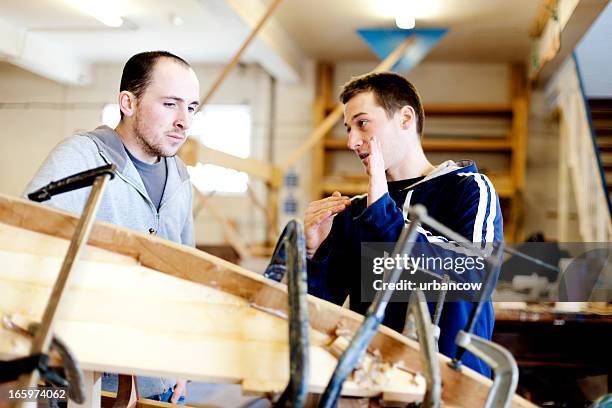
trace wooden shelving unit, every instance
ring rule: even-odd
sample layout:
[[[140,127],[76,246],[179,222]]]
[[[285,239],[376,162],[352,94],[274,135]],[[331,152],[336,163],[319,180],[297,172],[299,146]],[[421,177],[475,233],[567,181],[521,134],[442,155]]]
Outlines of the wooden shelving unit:
[[[511,100],[507,103],[497,104],[432,104],[424,106],[426,118],[434,118],[447,117],[474,120],[478,118],[496,118],[509,122],[509,131],[505,137],[496,137],[437,136],[428,134],[426,125],[423,146],[426,153],[454,153],[461,152],[469,158],[469,153],[502,155],[508,158],[509,168],[505,171],[484,171],[495,187],[500,198],[504,219],[504,234],[507,242],[515,242],[524,239],[522,225],[523,197],[526,157],[527,123],[528,117],[526,84],[523,66],[513,66],[510,87]],[[348,195],[362,194],[367,192],[367,177],[364,173],[350,174],[332,174],[329,170],[337,152],[348,151],[345,135],[328,135],[316,145],[313,152],[313,200],[330,194],[336,190]],[[318,68],[317,96],[314,109],[315,124],[320,123],[336,106],[332,102],[333,66],[321,63]]]

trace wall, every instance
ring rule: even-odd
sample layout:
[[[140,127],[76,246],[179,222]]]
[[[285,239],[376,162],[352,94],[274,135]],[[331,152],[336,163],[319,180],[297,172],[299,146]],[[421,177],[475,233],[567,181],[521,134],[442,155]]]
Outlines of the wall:
[[[534,91],[531,96],[529,119],[526,180],[525,189],[524,231],[527,236],[539,231],[543,231],[547,238],[557,239],[559,168],[559,139],[558,120],[550,110],[548,103],[543,91]],[[570,200],[570,218],[568,226],[569,242],[577,242],[581,241],[578,224],[575,200]],[[572,191],[569,196],[575,197]],[[572,184],[570,180],[566,180],[567,183]]]
[[[77,130],[93,128],[99,124],[103,104],[115,102],[121,69],[121,65],[100,65],[95,68],[93,85],[85,87],[65,86],[40,77],[5,63],[0,63],[0,119],[3,124],[3,134],[0,140],[0,147],[5,154],[0,164],[0,193],[18,196],[46,155],[54,145]],[[302,81],[292,85],[277,83],[275,93],[275,112],[270,113],[271,79],[259,66],[243,66],[236,69],[218,91],[211,103],[247,103],[252,106],[253,120],[252,156],[279,164],[304,141],[313,129],[312,107],[315,87],[314,63],[310,62],[304,68]],[[531,108],[525,215],[527,233],[541,230],[554,237],[556,233],[556,169],[557,155],[555,122],[546,111],[546,100],[536,92]],[[508,80],[509,70],[505,64],[423,63],[407,76],[417,86],[425,103],[504,102],[509,98]],[[263,242],[265,221],[262,213],[251,204],[246,197],[213,197],[213,202],[234,222],[247,242]],[[298,201],[298,217],[302,214],[310,199],[311,156],[307,153],[295,166],[300,185],[295,197]],[[198,242],[212,244],[223,242],[222,229],[205,209],[196,217]],[[376,66],[376,61],[338,63],[336,70],[336,90],[353,75],[364,73]],[[215,79],[221,66],[195,66],[204,93]],[[345,153],[341,166],[362,172],[361,164],[349,153]],[[261,181],[253,181],[252,185],[260,201],[266,202],[266,190]],[[269,136],[271,113],[273,117],[273,143],[269,158]],[[293,215],[281,214],[280,227]],[[286,191],[281,191],[279,209],[287,195]],[[336,134],[345,135],[341,124]],[[22,103],[18,107],[10,103]]]

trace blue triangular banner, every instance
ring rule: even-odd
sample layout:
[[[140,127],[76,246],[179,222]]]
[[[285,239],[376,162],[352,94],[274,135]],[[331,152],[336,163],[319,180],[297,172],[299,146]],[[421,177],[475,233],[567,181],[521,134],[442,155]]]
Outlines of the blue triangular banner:
[[[405,53],[392,68],[393,71],[404,73],[408,72],[418,64],[439,42],[448,30],[444,28],[425,28],[405,30],[406,29],[384,28],[378,29],[361,29],[357,30],[358,33],[378,57],[383,60],[404,41],[411,36],[416,36],[416,40],[408,47]]]

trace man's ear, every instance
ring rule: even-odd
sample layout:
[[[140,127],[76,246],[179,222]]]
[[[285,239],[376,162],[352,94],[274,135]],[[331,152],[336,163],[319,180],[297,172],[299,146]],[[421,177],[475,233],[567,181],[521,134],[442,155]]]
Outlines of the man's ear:
[[[409,105],[405,105],[400,109],[399,114],[400,112],[401,125],[402,129],[407,130],[411,125],[415,119],[416,115],[414,109]]]
[[[124,116],[131,117],[135,113],[136,107],[136,96],[132,92],[126,91],[121,91],[118,97],[118,101],[119,107]]]

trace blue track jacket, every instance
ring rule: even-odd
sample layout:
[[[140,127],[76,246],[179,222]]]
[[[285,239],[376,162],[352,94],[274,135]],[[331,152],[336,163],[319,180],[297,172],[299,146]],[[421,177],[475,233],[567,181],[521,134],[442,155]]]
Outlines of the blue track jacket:
[[[350,294],[350,309],[365,314],[370,303],[361,302],[360,255],[362,242],[396,242],[406,222],[406,210],[410,205],[421,204],[426,207],[429,215],[473,242],[481,244],[503,240],[503,224],[498,196],[490,180],[478,171],[473,161],[447,161],[437,167],[428,176],[388,183],[389,191],[368,208],[366,195],[354,197],[350,206],[334,218],[331,232],[308,263],[308,289],[310,294],[341,305]],[[454,301],[445,303],[440,322],[439,352],[453,358],[456,350],[455,338],[459,330],[463,330],[476,303],[465,301]],[[401,332],[405,323],[407,304],[392,302],[387,307],[384,325]],[[486,339],[491,339],[494,322],[494,313],[490,298],[475,325],[474,334]],[[416,242],[429,243],[447,248],[449,240],[436,231],[419,225]],[[469,352],[461,359],[464,364],[486,376],[490,376],[490,368]],[[448,273],[452,281],[480,280],[482,276],[468,273],[460,275]],[[430,302],[429,308],[432,315],[435,304]]]

